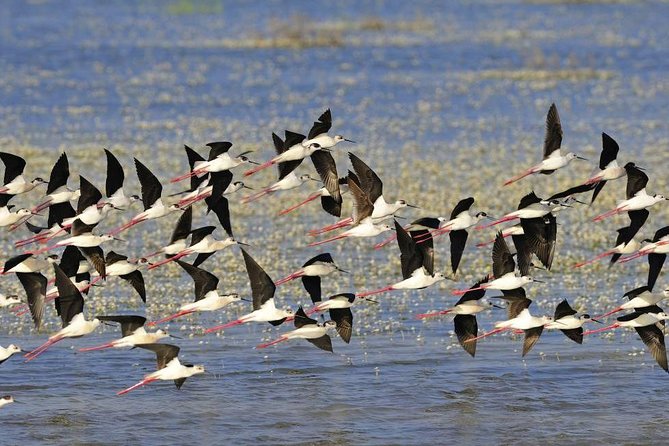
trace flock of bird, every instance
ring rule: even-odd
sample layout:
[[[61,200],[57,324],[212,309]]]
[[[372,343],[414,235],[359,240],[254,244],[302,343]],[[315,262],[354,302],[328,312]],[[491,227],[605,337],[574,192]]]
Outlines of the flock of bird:
[[[669,250],[669,227],[658,229],[653,239],[640,243],[634,238],[649,216],[648,208],[666,199],[646,192],[648,176],[631,161],[620,167],[617,161],[618,144],[605,133],[598,169],[583,183],[543,199],[531,192],[521,199],[517,209],[496,220],[483,211],[474,212],[474,197],[462,198],[448,216],[424,216],[403,227],[395,218],[399,210],[415,206],[403,200],[385,200],[382,179],[358,156],[349,152],[350,170],[340,177],[333,154],[338,143],[355,143],[339,135],[330,136],[332,117],[328,109],[314,123],[307,136],[286,130],[283,139],[272,133],[276,156],[261,164],[247,158],[248,152],[233,155],[231,142],[210,142],[208,158],[185,146],[190,171],[169,181],[176,183],[188,180],[190,184],[172,205],[163,196],[161,183],[146,165],[134,158],[142,195],[125,194],[123,167],[113,153],[105,149],[107,172],[104,194],[80,174],[78,190],[68,187],[69,165],[65,152],[55,162],[48,180],[23,176],[27,161],[14,154],[0,152],[5,168],[3,184],[0,188],[0,226],[14,230],[25,226],[33,235],[14,244],[24,252],[6,260],[0,274],[16,276],[25,291],[25,297],[0,295],[0,308],[7,308],[19,317],[29,314],[38,331],[52,302],[63,328],[23,356],[30,363],[62,340],[90,335],[102,324],[120,324],[121,338],[101,345],[81,348],[81,352],[114,348],[140,348],[152,351],[157,357],[157,370],[117,395],[121,395],[157,380],[173,380],[179,389],[187,378],[205,372],[204,366],[180,363],[178,346],[158,342],[170,335],[165,330],[151,328],[193,313],[214,311],[248,299],[237,294],[218,291],[219,278],[201,266],[216,252],[239,244],[251,287],[251,311],[232,321],[204,330],[211,333],[248,323],[269,323],[276,326],[292,321],[295,329],[283,332],[277,339],[256,346],[260,349],[293,339],[304,339],[321,349],[333,352],[331,335],[334,331],[348,344],[353,333],[353,306],[362,302],[375,303],[371,296],[396,290],[420,290],[456,276],[470,232],[509,222],[516,223],[498,231],[494,239],[476,246],[492,245],[492,271],[468,288],[452,291],[461,298],[452,306],[440,311],[416,316],[421,319],[454,314],[454,331],[463,349],[474,357],[478,340],[505,331],[524,334],[523,357],[535,345],[544,329],[561,330],[568,338],[580,344],[586,335],[620,327],[634,327],[660,366],[668,372],[663,326],[669,316],[657,306],[669,291],[652,292]],[[314,237],[341,229],[340,233],[309,243],[318,246],[351,237],[375,237],[384,233],[393,234],[373,247],[378,250],[396,240],[400,252],[401,279],[375,290],[322,297],[321,281],[325,276],[344,272],[329,253],[319,253],[284,278],[274,281],[249,253],[247,245],[233,238],[228,196],[251,188],[241,181],[233,181],[233,168],[255,165],[242,176],[248,177],[275,164],[278,168],[278,181],[241,199],[245,203],[316,180],[323,186],[304,200],[279,212],[283,216],[319,198],[324,211],[340,220],[308,234]],[[530,277],[530,268],[551,269],[556,251],[558,213],[582,202],[577,196],[592,192],[590,203],[594,202],[606,182],[627,177],[626,198],[613,209],[595,218],[597,222],[620,213],[628,213],[630,225],[619,229],[612,248],[592,259],[573,266],[580,267],[610,256],[610,265],[648,255],[649,269],[647,284],[624,294],[628,301],[598,317],[578,313],[564,299],[550,316],[533,316],[529,309],[532,301],[523,287],[539,281]],[[185,303],[173,314],[151,322],[141,315],[107,315],[86,319],[84,297],[92,286],[116,276],[127,282],[146,303],[144,274],[169,262],[176,262],[194,281],[194,301]],[[175,214],[176,223],[171,238],[159,251],[135,259],[101,247],[136,225]],[[543,160],[505,182],[506,186],[533,174],[550,174],[574,161],[583,157],[561,151],[562,128],[555,103],[547,114]],[[299,278],[314,305],[310,308],[279,308],[275,302],[276,287]],[[489,332],[479,333],[476,314],[495,306],[494,297],[506,301],[507,318],[495,324]],[[101,234],[95,229],[111,212],[124,212],[140,200],[144,209],[117,229]],[[434,249],[438,237],[449,234],[451,275],[442,274],[435,268]],[[46,184],[46,194],[33,209],[16,209],[8,202],[16,195],[27,193]],[[201,206],[215,215],[226,237],[215,238],[216,225],[192,228],[193,208]],[[623,309],[630,312],[602,328],[584,331],[583,324],[602,321]],[[296,168],[309,157],[319,177],[296,174]],[[16,346],[0,347],[0,365],[22,349]],[[347,193],[352,202],[352,215],[342,219],[342,202]],[[37,226],[29,220],[49,209],[46,226]],[[321,322],[311,316],[328,311],[330,320]],[[0,407],[13,402],[12,395],[0,398]],[[483,299],[488,291],[499,290],[503,295]],[[516,252],[512,252],[506,241],[510,236]]]

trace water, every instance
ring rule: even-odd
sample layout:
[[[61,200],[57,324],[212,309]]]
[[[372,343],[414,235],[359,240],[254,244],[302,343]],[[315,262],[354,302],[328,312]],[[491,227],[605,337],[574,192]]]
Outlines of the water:
[[[0,13],[0,139],[3,149],[28,156],[28,176],[45,175],[59,151],[67,150],[72,171],[103,185],[102,146],[112,149],[125,164],[128,192],[137,190],[130,157],[137,156],[164,180],[187,168],[181,146],[186,143],[200,150],[211,140],[232,140],[237,151],[253,149],[258,160],[270,157],[269,132],[303,128],[327,107],[332,107],[336,131],[360,143],[341,150],[353,150],[381,174],[388,197],[421,204],[421,215],[447,214],[459,198],[476,193],[477,206],[497,216],[509,211],[531,187],[544,197],[587,177],[593,163],[575,163],[552,177],[534,178],[497,192],[516,160],[528,165],[539,158],[545,112],[556,101],[565,131],[564,146],[596,161],[604,130],[621,144],[620,160],[642,160],[650,175],[649,191],[668,194],[664,167],[669,131],[666,115],[669,93],[665,18],[669,13],[667,3],[453,2],[329,2],[315,6],[310,2],[223,3],[175,1],[163,2],[5,2]],[[355,332],[350,346],[334,339],[335,354],[318,351],[306,342],[292,341],[260,352],[251,348],[288,328],[261,325],[235,328],[220,336],[200,336],[201,329],[229,320],[249,309],[242,305],[170,324],[185,361],[205,365],[209,373],[188,380],[180,392],[169,383],[157,383],[121,398],[114,395],[154,368],[152,354],[139,350],[76,354],[73,349],[109,341],[118,335],[109,327],[88,338],[65,342],[29,365],[14,357],[0,367],[0,390],[23,402],[1,410],[3,443],[88,444],[286,444],[420,444],[453,441],[484,444],[646,443],[663,441],[669,431],[664,413],[664,373],[653,361],[634,332],[589,338],[580,347],[558,333],[547,332],[524,360],[520,358],[521,339],[502,335],[479,342],[476,359],[463,352],[453,336],[451,319],[417,322],[414,315],[453,304],[449,289],[467,286],[488,271],[489,254],[472,246],[493,235],[474,232],[456,281],[428,290],[379,296],[379,303],[355,308]],[[614,306],[623,292],[644,283],[647,268],[642,260],[608,270],[600,264],[575,272],[570,265],[608,247],[625,216],[595,226],[589,218],[610,208],[622,195],[621,184],[611,183],[593,208],[577,208],[560,216],[560,242],[553,271],[536,273],[549,283],[528,288],[535,313],[551,313],[562,297],[592,315]],[[303,198],[307,190],[288,192],[281,201],[248,208],[233,200],[231,206],[236,237],[253,245],[251,252],[274,279],[287,274],[318,251],[305,247],[304,231],[333,221],[310,208],[279,220],[274,212]],[[323,279],[325,293],[374,289],[400,277],[396,246],[373,252],[370,241],[352,241],[328,248],[341,266],[355,274]],[[164,316],[191,297],[192,282],[173,265],[147,274],[148,318]],[[126,284],[111,280],[88,300],[87,313],[102,314],[145,312]],[[135,257],[154,250],[167,240],[175,218],[139,227],[114,249]],[[220,290],[250,293],[237,248],[213,256],[205,265],[221,277]],[[58,324],[51,314],[44,334],[33,333],[27,320],[0,314],[0,346],[13,342],[34,349]],[[308,304],[298,282],[279,288],[279,305]],[[654,208],[642,235],[647,238],[667,221],[666,206]],[[271,182],[276,174],[269,170],[248,181],[255,188]],[[15,253],[11,243],[27,232],[3,237],[3,259]],[[437,265],[448,267],[448,242],[438,244]],[[505,315],[498,311],[478,317],[483,330]],[[17,280],[4,278],[3,292],[20,291]],[[40,198],[36,192],[13,201],[32,205]],[[128,216],[113,216],[107,227],[114,227]],[[214,221],[198,212],[195,225]],[[179,185],[165,185],[167,193],[179,192]]]

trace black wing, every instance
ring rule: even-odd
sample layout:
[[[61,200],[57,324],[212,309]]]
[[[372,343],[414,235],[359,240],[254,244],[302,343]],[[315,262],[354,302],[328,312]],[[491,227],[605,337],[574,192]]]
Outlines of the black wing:
[[[310,296],[313,303],[321,302],[321,278],[318,276],[302,276],[301,279],[303,285],[305,289]]]
[[[215,203],[210,202],[212,197],[209,197],[205,200],[208,206],[208,211],[210,210],[215,213],[222,227],[228,235],[228,236],[233,237],[233,234],[231,226],[229,207],[229,203],[227,199],[221,196]]]
[[[368,196],[370,202],[373,203],[383,194],[383,183],[376,173],[353,153],[349,152],[349,157],[356,175],[358,177],[362,191]]]
[[[630,163],[624,167],[627,173],[627,177],[626,198],[629,199],[635,196],[636,193],[645,188],[649,179],[647,175],[638,168]]]
[[[455,274],[459,266],[465,247],[468,236],[468,232],[464,230],[449,231],[449,236],[451,243],[450,247],[451,263],[453,274]]]
[[[56,311],[61,318],[63,327],[67,326],[76,314],[83,313],[84,305],[84,300],[81,294],[77,288],[58,265],[54,263],[55,282],[59,294],[55,300]]]
[[[499,231],[496,236],[492,251],[493,271],[493,275],[496,279],[507,273],[515,271],[515,263],[501,231]]]
[[[192,171],[195,170],[195,163],[205,161],[204,157],[188,146],[184,144],[184,148],[186,152],[190,170]],[[207,178],[207,174],[200,177],[196,175],[190,176],[190,191],[195,191]]]
[[[124,171],[119,161],[106,147],[104,150],[106,155],[107,163],[107,174],[105,186],[105,192],[107,197],[111,197],[115,193],[123,187],[124,181]]]
[[[400,258],[401,262],[402,275],[404,279],[411,277],[412,273],[418,269],[423,267],[423,252],[417,247],[416,243],[413,239],[396,220],[394,222],[397,235],[397,239],[401,254]]]
[[[124,261],[128,259],[128,257],[124,255],[119,254],[113,251],[110,251],[106,256],[105,261],[106,265],[111,265],[120,261]]]
[[[422,241],[419,245],[417,242],[417,249],[421,251],[424,267],[429,274],[434,274],[434,242],[433,238],[428,231],[423,229],[424,230],[419,230],[409,231],[409,234],[413,240],[421,239]]]
[[[314,122],[308,134],[308,139],[312,139],[322,134],[328,133],[332,125],[332,121],[330,109],[327,109],[318,119],[318,121]]]
[[[244,259],[251,286],[253,301],[253,309],[258,310],[263,304],[274,296],[276,287],[273,281],[267,274],[247,252],[243,249],[241,249]]]
[[[555,151],[560,149],[563,135],[560,119],[556,105],[552,103],[549,109],[546,120],[546,129],[544,145],[544,159],[548,157]]]
[[[600,156],[599,165],[599,170],[604,170],[612,161],[616,160],[619,151],[619,147],[616,141],[608,135],[606,133],[602,133],[602,151]]]
[[[305,138],[305,136],[301,134],[287,130],[285,130],[284,133],[285,138],[284,145],[284,151],[296,145],[301,143]]]
[[[459,201],[451,213],[450,218],[451,220],[457,217],[461,213],[469,210],[475,201],[473,197],[469,197]]]
[[[597,184],[587,184],[583,185],[580,185],[572,187],[564,191],[555,194],[548,198],[548,200],[552,200],[557,199],[569,197],[573,195],[587,192],[595,188]]]
[[[190,245],[192,246],[198,243],[208,236],[211,235],[216,228],[215,226],[205,226],[191,231],[192,236],[191,237],[191,241]]]
[[[591,200],[590,204],[594,203],[595,200],[605,185],[607,181],[603,180],[595,184],[594,191]]]
[[[104,254],[102,248],[98,246],[94,247],[79,247],[79,249],[85,258],[92,264],[94,268],[103,279],[106,278],[106,270]]]
[[[188,273],[194,282],[195,288],[194,292],[195,294],[195,302],[203,299],[208,292],[216,290],[219,282],[219,279],[211,273],[203,269],[194,266],[180,260],[175,261]]]
[[[82,176],[80,174],[80,196],[77,205],[77,214],[81,214],[86,209],[92,206],[96,206],[98,202],[102,201],[102,195],[100,191],[91,183]]]
[[[335,202],[340,203],[343,201],[342,200],[339,183],[339,178],[337,172],[336,163],[331,153],[323,150],[318,150],[311,154],[311,160],[325,187]]]
[[[521,288],[510,290],[502,290],[503,295],[501,298],[508,302],[507,313],[508,319],[516,318],[523,310],[527,308],[531,305],[532,301],[526,297],[525,289]]]
[[[29,258],[33,256],[33,254],[29,253],[25,253],[13,257],[9,259],[4,263],[3,268],[3,272],[7,272]]]
[[[657,230],[653,238],[652,242],[657,242],[668,235],[669,235],[669,226],[665,226]]]
[[[649,215],[649,212],[646,208],[641,210],[629,211],[628,215],[630,219],[630,223],[629,227],[633,229],[635,233],[631,236],[634,237],[636,234],[645,223]]]
[[[76,213],[69,201],[67,202],[54,204],[49,206],[49,211],[47,223],[47,228],[52,228],[55,224],[61,225],[64,220],[68,218],[74,217]]]
[[[298,329],[303,327],[307,325],[316,325],[317,321],[311,318],[306,314],[301,305],[295,313],[294,322],[294,326]]]
[[[76,275],[79,267],[80,262],[85,260],[85,259],[77,247],[70,245],[71,246],[66,246],[60,258],[60,267],[65,273],[68,277],[72,277]]]
[[[531,259],[532,253],[526,243],[524,234],[520,235],[511,235],[516,250],[517,262],[519,271],[521,275],[525,276],[529,275],[529,271],[531,264]]]
[[[321,349],[329,352],[333,352],[332,342],[330,336],[325,334],[318,338],[307,338],[306,340],[315,346]]]
[[[531,219],[521,219],[521,223],[524,233],[524,243],[526,247],[530,252],[535,254],[546,268],[550,271],[552,264],[556,245],[557,227],[556,217],[550,213],[543,217]]]
[[[441,222],[438,218],[430,217],[422,217],[412,222],[411,225],[427,227],[426,228],[436,229],[440,226]]]
[[[352,313],[349,307],[342,309],[330,309],[329,313],[331,320],[336,321],[336,329],[338,333],[344,342],[349,343],[352,335],[353,317]]]
[[[4,182],[5,185],[9,183],[17,177],[23,173],[26,163],[26,162],[22,157],[12,154],[5,152],[0,152],[0,160],[4,163],[5,167]]]
[[[520,203],[519,201],[518,209],[522,209],[530,205],[535,203],[539,203],[541,200],[533,191],[521,198]]]
[[[331,215],[337,217],[341,217],[341,207],[342,203],[337,201],[329,196],[321,196],[320,201],[321,199],[321,205],[324,210]]]
[[[137,344],[136,347],[145,349],[150,350],[156,353],[157,363],[157,368],[158,370],[162,369],[171,361],[178,356],[180,349],[179,347],[174,345],[168,344]]]
[[[136,291],[140,297],[143,302],[146,303],[146,295],[145,284],[144,279],[142,273],[138,270],[132,271],[134,272],[119,276],[124,280],[130,283],[130,284]]]
[[[170,244],[174,243],[174,242],[179,240],[183,240],[187,238],[191,231],[192,221],[192,207],[188,207],[181,215],[178,220],[175,228],[170,239]]]
[[[469,290],[459,299],[455,305],[456,306],[468,301],[478,300],[484,297],[486,290],[484,289],[478,289],[474,290]],[[488,277],[486,277],[478,281],[470,288],[478,288],[483,284],[488,282]]]
[[[52,193],[58,188],[66,186],[69,175],[69,164],[67,155],[63,152],[54,165],[51,171],[46,193],[47,195]]]
[[[209,208],[212,208],[212,204],[217,204],[219,200],[223,199],[223,194],[230,184],[232,182],[233,176],[232,172],[228,170],[223,171],[210,173],[211,179],[209,183],[212,187],[212,191],[210,197],[208,197],[208,202]]]
[[[645,327],[635,327],[635,329],[650,352],[659,365],[667,372],[669,372],[669,370],[666,353],[664,334],[660,328],[653,324]]]
[[[360,223],[363,219],[372,215],[374,207],[369,198],[362,190],[351,176],[349,176],[348,181],[349,190],[353,198],[353,225]]]
[[[138,328],[143,327],[146,321],[146,317],[135,315],[112,315],[110,316],[96,316],[97,319],[101,321],[109,321],[116,322],[121,324],[122,338],[133,334]]]
[[[558,320],[564,317],[571,316],[578,313],[571,307],[566,299],[565,299],[559,303],[555,310],[554,316],[554,320]]]
[[[40,273],[36,272],[30,273],[18,273],[16,274],[26,293],[29,309],[36,329],[38,330],[41,326],[45,310],[45,302],[47,283],[46,277]]]
[[[209,156],[208,160],[210,161],[214,159],[223,154],[228,152],[232,146],[231,142],[224,141],[220,142],[213,142],[206,144],[210,149]]]
[[[322,253],[320,254],[315,256],[306,261],[302,266],[304,267],[315,264],[316,263],[327,263],[334,264],[334,261],[330,253]]]
[[[459,342],[463,349],[473,357],[475,356],[476,348],[476,341],[467,342],[477,336],[478,328],[476,316],[472,315],[456,315],[454,318],[454,329]]]
[[[583,327],[579,327],[575,329],[561,329],[560,331],[564,334],[570,339],[579,344],[582,344],[583,338]]]
[[[149,208],[157,201],[161,198],[162,190],[162,185],[160,182],[150,170],[136,158],[134,159],[137,175],[141,185],[142,200],[145,210]]]
[[[661,271],[664,263],[666,259],[666,254],[649,253],[648,260],[649,268],[647,285],[650,291],[652,290]]]
[[[536,344],[540,337],[543,331],[544,326],[541,326],[525,330],[524,329],[525,335],[524,339],[522,356],[524,357],[532,348]]]

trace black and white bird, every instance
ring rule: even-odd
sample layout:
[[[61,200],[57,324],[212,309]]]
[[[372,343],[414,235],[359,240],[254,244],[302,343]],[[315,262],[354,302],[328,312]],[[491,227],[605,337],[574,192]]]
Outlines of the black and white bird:
[[[230,156],[229,151],[232,147],[232,143],[226,141],[210,142],[206,145],[210,148],[209,156],[207,161],[200,161],[196,162],[194,168],[188,173],[170,180],[171,184],[177,182],[196,176],[200,177],[209,173],[220,172],[232,169],[243,164],[259,164],[251,160],[246,155],[249,151],[243,152],[236,157]]]
[[[626,200],[619,202],[615,208],[594,218],[593,221],[598,222],[620,213],[645,209],[663,201],[668,200],[663,196],[658,194],[650,196],[646,191],[646,186],[649,179],[647,175],[638,167],[631,163],[627,163],[624,167],[627,173]]]
[[[617,230],[617,235],[614,247],[600,254],[589,260],[577,263],[574,267],[579,268],[594,262],[610,255],[609,267],[615,263],[625,254],[631,254],[637,252],[641,246],[639,242],[634,238],[649,216],[649,211],[644,209],[643,210],[631,211],[627,213],[630,219],[630,224]],[[621,259],[624,264],[627,258]]]
[[[63,328],[53,335],[49,337],[45,343],[24,355],[26,358],[26,362],[34,360],[52,346],[66,338],[76,338],[84,336],[91,333],[97,329],[101,323],[100,319],[94,318],[88,322],[84,315],[84,300],[80,292],[59,266],[55,263],[53,266],[56,278],[56,285],[58,288],[59,295],[55,300],[55,306],[58,314],[61,318]]]
[[[0,409],[5,406],[7,405],[15,402],[14,398],[10,395],[5,395],[1,397],[0,398]]]
[[[154,332],[147,332],[144,327],[146,321],[146,317],[135,315],[112,315],[110,316],[97,316],[97,319],[103,322],[115,322],[120,324],[122,336],[123,337],[98,346],[78,349],[80,352],[84,352],[102,350],[110,348],[132,348],[140,344],[153,344],[164,338],[169,336],[167,332],[160,329]]]
[[[13,196],[29,192],[39,185],[47,183],[42,177],[35,177],[32,181],[27,181],[23,175],[26,164],[25,159],[19,156],[5,152],[0,152],[0,159],[3,163],[5,167],[5,171],[3,180],[3,184],[0,188],[0,194],[4,194]]]
[[[328,332],[335,329],[336,323],[330,320],[320,324],[315,320],[306,315],[302,307],[299,307],[295,314],[294,322],[295,330],[284,333],[278,338],[269,342],[257,345],[255,349],[262,349],[286,341],[293,339],[304,339],[318,348],[329,352],[333,352],[331,336],[330,338]]]
[[[522,173],[504,182],[505,186],[517,181],[527,176],[538,173],[545,174],[551,174],[556,170],[566,166],[574,159],[579,159],[584,160],[586,159],[572,152],[563,155],[561,151],[561,146],[563,135],[560,119],[556,105],[552,103],[549,109],[546,120],[546,128],[542,162],[528,169]]]
[[[309,243],[309,246],[316,246],[338,240],[351,237],[373,237],[387,231],[392,230],[392,227],[386,224],[378,223],[373,219],[374,206],[367,195],[356,182],[353,176],[349,175],[348,180],[349,189],[353,198],[354,203],[353,210],[353,215],[350,220],[353,227],[335,236],[320,241]],[[348,226],[346,225],[337,226],[339,227]]]
[[[70,176],[69,167],[69,162],[66,154],[62,153],[52,168],[46,192],[46,196],[42,203],[35,207],[32,211],[37,214],[42,210],[55,204],[64,203],[78,199],[80,195],[80,189],[72,190],[67,187],[67,182]]]
[[[602,133],[602,150],[599,162],[599,170],[592,174],[588,180],[583,185],[594,185],[594,191],[591,200],[591,204],[593,203],[605,185],[607,181],[618,179],[626,176],[626,168],[618,166],[617,157],[620,148],[615,140],[605,133]]]
[[[195,298],[194,302],[181,305],[177,313],[147,324],[150,326],[170,321],[183,316],[197,312],[215,311],[225,307],[232,303],[241,301],[241,297],[236,293],[224,294],[219,294],[217,290],[219,278],[207,271],[182,261],[176,262],[187,272],[194,282],[194,290]]]
[[[156,256],[162,254],[169,257],[173,256],[187,248],[188,244],[187,240],[192,231],[192,207],[187,207],[179,218],[172,233],[169,244],[161,248],[156,252],[149,254],[143,257],[148,259]]]
[[[288,320],[292,320],[294,312],[289,308],[283,309],[277,309],[275,305],[274,296],[276,288],[275,284],[269,276],[245,250],[241,249],[244,259],[246,268],[250,282],[253,300],[253,311],[240,317],[234,321],[207,329],[204,333],[210,333],[222,330],[246,323],[253,322],[268,322],[273,325],[277,326]]]
[[[178,204],[166,205],[163,202],[161,197],[163,188],[161,183],[147,167],[135,158],[134,160],[138,178],[141,184],[142,200],[144,207],[144,211],[136,215],[126,224],[112,231],[111,234],[115,235],[140,223],[148,220],[160,218],[176,211],[182,210]]]
[[[584,331],[582,327],[587,322],[592,321],[599,322],[598,320],[591,318],[588,314],[584,314],[577,316],[578,312],[571,307],[566,299],[565,299],[559,303],[555,310],[553,321],[549,323],[544,327],[547,329],[558,329],[570,339],[579,344],[582,344]]]
[[[341,293],[329,296],[327,300],[322,300],[320,293],[311,296],[314,306],[307,312],[307,316],[317,312],[328,311],[331,320],[336,322],[336,330],[344,342],[349,343],[352,335],[353,325],[353,316],[351,308],[355,302],[356,296],[352,293]]]
[[[417,315],[417,319],[424,319],[442,315],[454,314],[454,328],[458,341],[464,350],[474,358],[476,349],[476,341],[469,341],[478,335],[478,326],[476,314],[490,308],[499,306],[486,301],[481,301],[485,294],[486,290],[479,288],[482,284],[487,282],[489,278],[484,278],[473,285],[474,290],[469,291],[462,296],[454,306],[445,310]]]
[[[522,273],[519,276],[515,274],[516,262],[515,262],[507,244],[499,231],[492,250],[492,262],[493,278],[488,282],[480,285],[480,289],[513,290],[519,288],[528,283],[535,282],[542,282]],[[452,291],[456,295],[461,295],[476,288],[470,289]]]
[[[399,223],[395,219],[395,228],[397,235],[397,239],[401,254],[401,265],[403,280],[394,284],[375,290],[357,294],[358,299],[393,290],[414,289],[422,289],[428,287],[445,279],[444,274],[434,271],[434,251],[429,247],[425,247],[416,243],[412,236],[407,233]]]
[[[669,372],[669,367],[666,354],[666,349],[662,322],[669,320],[669,315],[663,311],[660,307],[653,305],[653,306],[637,309],[633,312],[617,318],[616,322],[608,326],[599,329],[586,331],[582,334],[588,335],[618,328],[630,327],[634,328],[660,367],[667,372]]]
[[[123,395],[131,391],[155,381],[162,380],[173,381],[179,390],[187,378],[199,374],[205,373],[205,369],[203,365],[195,365],[183,364],[179,361],[178,356],[180,348],[170,344],[138,344],[137,347],[153,351],[156,355],[157,359],[157,371],[147,375],[138,383],[124,390],[118,392],[117,395]]]
[[[314,200],[321,197],[321,204],[323,209],[328,213],[336,217],[341,217],[342,194],[348,191],[347,186],[347,177],[339,178],[337,172],[336,164],[334,159],[330,152],[323,150],[317,150],[310,157],[314,166],[324,186],[301,202],[279,212],[279,215],[285,215]]]
[[[125,210],[133,203],[140,200],[139,195],[126,195],[123,189],[125,177],[124,171],[122,166],[118,160],[110,150],[104,148],[107,162],[107,170],[105,186],[105,192],[106,198],[105,202],[111,204],[114,209],[121,210]]]
[[[340,268],[334,261],[330,253],[322,253],[306,261],[302,267],[285,277],[275,282],[276,287],[300,277],[304,287],[311,297],[317,296],[321,296],[321,278],[335,272],[349,273]]]

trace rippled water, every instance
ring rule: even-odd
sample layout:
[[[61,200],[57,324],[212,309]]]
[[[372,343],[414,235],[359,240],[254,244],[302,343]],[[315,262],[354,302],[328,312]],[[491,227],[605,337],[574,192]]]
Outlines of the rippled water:
[[[380,171],[389,197],[421,204],[426,215],[447,214],[459,198],[476,193],[478,206],[500,216],[532,187],[545,196],[588,175],[592,163],[574,164],[566,171],[497,192],[516,160],[529,164],[539,156],[544,115],[551,101],[557,102],[565,131],[564,146],[596,160],[603,130],[621,143],[621,160],[642,159],[652,178],[648,188],[669,195],[663,168],[668,160],[669,48],[666,44],[667,3],[639,2],[426,2],[227,2],[174,0],[127,2],[5,1],[0,14],[0,141],[3,149],[28,156],[28,176],[46,174],[58,151],[67,150],[72,169],[103,185],[102,147],[110,147],[125,163],[129,189],[137,189],[130,158],[137,155],[163,179],[185,170],[184,142],[201,150],[209,140],[230,139],[238,150],[254,149],[257,160],[269,157],[269,133],[287,128],[304,129],[325,107],[332,107],[336,131],[360,142],[349,147]],[[380,304],[356,307],[354,336],[349,346],[335,339],[335,355],[319,351],[299,340],[259,352],[251,348],[287,329],[261,325],[235,328],[220,336],[199,336],[200,328],[228,320],[248,309],[244,305],[170,324],[185,361],[204,364],[210,373],[188,380],[181,392],[162,382],[119,398],[114,393],[137,381],[155,365],[149,353],[135,350],[76,354],[74,348],[106,342],[118,335],[108,327],[88,339],[66,341],[29,365],[14,357],[0,367],[0,394],[12,393],[19,402],[0,411],[2,444],[93,444],[414,444],[458,442],[485,444],[660,443],[669,432],[665,411],[665,373],[656,365],[634,332],[590,338],[580,347],[558,333],[547,332],[524,360],[520,358],[521,339],[503,336],[480,341],[475,359],[462,352],[453,336],[451,319],[417,322],[414,315],[454,303],[449,289],[468,285],[487,272],[489,254],[470,245],[464,256],[458,281],[426,291],[379,296]],[[621,185],[608,185],[594,209],[578,208],[560,217],[560,242],[554,271],[537,273],[549,283],[532,287],[533,313],[551,313],[562,297],[593,314],[611,307],[624,291],[645,282],[646,267],[642,261],[609,270],[600,265],[574,272],[569,265],[607,247],[614,229],[625,224],[625,218],[594,226],[589,219],[621,198]],[[307,195],[305,190],[286,193],[283,202],[248,208],[232,201],[233,225],[238,238],[253,245],[251,252],[275,279],[287,273],[319,251],[305,247],[304,231],[332,222],[313,209],[276,220],[275,211]],[[355,241],[330,248],[340,265],[355,274],[323,280],[326,293],[373,289],[399,277],[396,247],[374,252],[369,241]],[[172,265],[147,275],[148,318],[163,316],[191,297],[191,282]],[[90,314],[144,311],[124,284],[112,281],[88,299]],[[169,237],[172,219],[136,228],[116,250],[135,256],[151,252]],[[221,276],[221,289],[249,293],[237,249],[215,255],[206,265]],[[15,342],[27,349],[40,344],[46,336],[32,332],[27,320],[0,314],[0,346]],[[307,301],[298,283],[280,287],[276,300],[291,307]],[[643,235],[650,236],[668,218],[666,207],[654,209]],[[479,326],[486,329],[505,316],[499,312],[480,315]],[[15,253],[10,243],[26,233],[3,236],[3,259]],[[272,182],[274,171],[249,181],[255,188]],[[447,241],[439,245],[437,263],[447,268]],[[18,291],[17,280],[7,277],[0,283],[4,292]],[[18,198],[16,204],[37,202],[38,195]],[[493,235],[473,233],[469,239],[476,243]],[[52,314],[46,332],[58,328]],[[213,221],[196,213],[198,224]],[[110,228],[124,217],[114,216]]]

